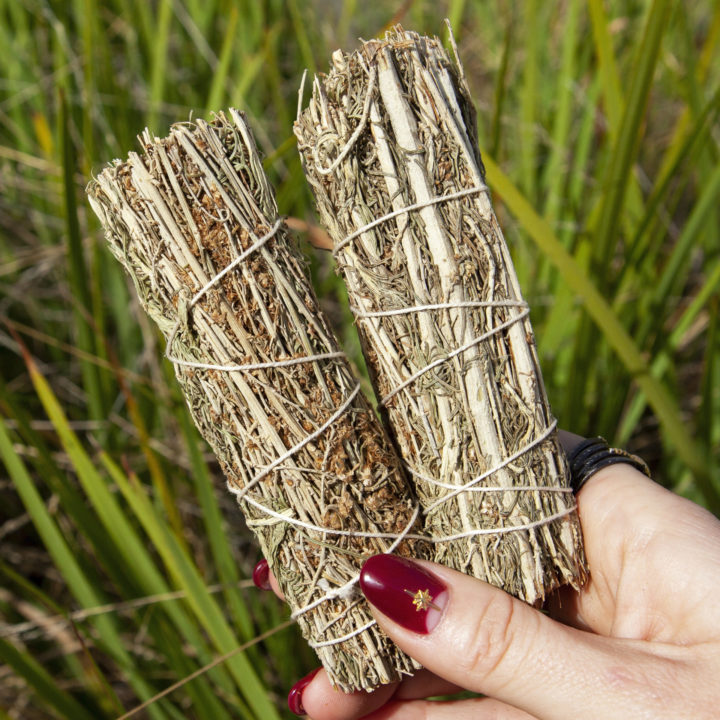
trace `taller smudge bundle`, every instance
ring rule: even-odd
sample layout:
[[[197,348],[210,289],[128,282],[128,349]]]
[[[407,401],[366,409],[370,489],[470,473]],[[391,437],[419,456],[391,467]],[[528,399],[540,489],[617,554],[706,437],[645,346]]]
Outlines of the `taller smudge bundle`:
[[[380,405],[423,506],[425,531],[435,544],[435,560],[496,585],[534,605],[560,584],[583,585],[586,574],[581,534],[565,461],[544,389],[529,318],[505,241],[492,208],[476,137],[476,119],[460,64],[453,66],[438,40],[397,29],[381,41],[369,41],[351,55],[336,51],[329,75],[315,78],[310,103],[294,126],[304,167],[316,199],[320,218],[334,240],[334,253],[345,282]]]
[[[367,556],[389,552],[437,561],[489,581],[534,604],[561,583],[583,584],[586,574],[579,525],[538,364],[528,314],[489,197],[475,135],[475,118],[460,68],[454,68],[437,41],[398,30],[350,55],[335,53],[331,74],[315,81],[312,101],[295,124],[302,158],[346,283],[381,408],[403,462],[364,397],[312,291],[298,250],[286,233],[244,116],[233,110],[208,122],[177,124],[165,139],[143,133],[143,152],[113,163],[88,188],[90,202],[103,223],[110,247],[133,281],[141,303],[167,339],[167,352],[196,424],[214,452],[307,640],[316,650],[333,683],[347,692],[394,681],[419,667],[380,632],[356,586],[361,565]]]
[[[167,138],[142,135],[143,152],[110,164],[88,188],[90,202],[105,228],[109,246],[134,283],[140,302],[167,339],[167,352],[198,429],[211,446],[237,499],[303,632],[320,657],[333,683],[348,691],[394,681],[418,667],[378,629],[356,584],[363,559],[383,551],[428,558],[428,546],[417,534],[418,507],[389,440],[363,396],[310,285],[300,253],[282,223],[245,118],[235,110],[228,117],[219,113],[213,122],[175,124]]]

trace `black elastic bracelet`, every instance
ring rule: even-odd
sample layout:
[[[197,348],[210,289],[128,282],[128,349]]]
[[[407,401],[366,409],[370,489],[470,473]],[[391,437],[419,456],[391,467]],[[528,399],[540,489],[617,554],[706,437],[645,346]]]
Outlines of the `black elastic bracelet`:
[[[584,440],[574,448],[568,455],[570,470],[570,485],[576,495],[587,481],[598,471],[612,464],[623,463],[630,465],[647,476],[651,477],[648,466],[642,459],[619,448],[611,448],[603,437],[597,437]]]

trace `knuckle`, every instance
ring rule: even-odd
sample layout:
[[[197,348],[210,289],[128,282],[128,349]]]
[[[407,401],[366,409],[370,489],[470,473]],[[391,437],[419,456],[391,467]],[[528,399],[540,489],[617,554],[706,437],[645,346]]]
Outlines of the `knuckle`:
[[[511,658],[515,637],[513,620],[515,601],[511,596],[503,594],[495,597],[477,612],[475,613],[470,626],[461,641],[458,656],[459,670],[479,683],[500,673],[504,675]]]

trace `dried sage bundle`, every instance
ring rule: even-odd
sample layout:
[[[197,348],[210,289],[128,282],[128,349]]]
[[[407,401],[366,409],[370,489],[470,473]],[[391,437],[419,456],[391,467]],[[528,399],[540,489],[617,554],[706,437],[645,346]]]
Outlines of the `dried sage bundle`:
[[[90,203],[104,226],[110,247],[133,281],[141,303],[167,339],[167,352],[198,428],[216,454],[228,481],[301,627],[337,686],[348,691],[389,682],[417,668],[376,626],[355,583],[364,557],[391,550],[402,555],[429,556],[429,546],[418,538],[417,505],[392,446],[361,392],[310,287],[301,255],[283,225],[244,116],[231,109],[229,118],[219,113],[212,122],[178,123],[164,139],[142,134],[143,152],[108,166],[88,188]]]
[[[395,28],[383,41],[366,41],[355,54],[334,53],[329,74],[315,78],[309,106],[298,115],[295,130],[305,171],[315,196],[320,217],[334,241],[334,252],[345,282],[379,401],[423,506],[425,530],[435,543],[435,560],[495,584],[530,603],[538,603],[558,584],[582,585],[586,576],[582,539],[564,459],[544,389],[528,315],[506,244],[492,209],[476,138],[476,118],[459,62],[454,68],[438,40]]]

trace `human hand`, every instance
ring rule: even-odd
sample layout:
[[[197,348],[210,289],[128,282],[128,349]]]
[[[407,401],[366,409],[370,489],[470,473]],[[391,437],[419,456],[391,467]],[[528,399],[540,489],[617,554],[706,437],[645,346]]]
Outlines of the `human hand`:
[[[398,684],[382,687],[371,693],[344,694],[332,689],[322,670],[291,694],[296,710],[302,708],[315,720],[351,720],[366,716],[375,720],[491,718],[510,720],[577,718],[716,718],[720,687],[720,522],[708,512],[660,487],[626,464],[610,466],[594,475],[577,497],[592,579],[580,594],[565,587],[551,599],[547,616],[490,585],[430,562],[411,563],[384,555],[372,557],[362,570],[361,585],[383,630],[404,650],[427,668]],[[486,697],[439,703],[424,699],[462,689],[483,693]],[[429,590],[434,607],[417,611],[406,591]]]

